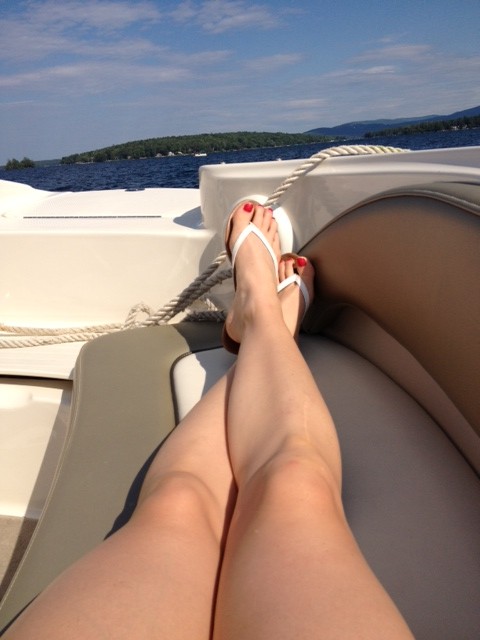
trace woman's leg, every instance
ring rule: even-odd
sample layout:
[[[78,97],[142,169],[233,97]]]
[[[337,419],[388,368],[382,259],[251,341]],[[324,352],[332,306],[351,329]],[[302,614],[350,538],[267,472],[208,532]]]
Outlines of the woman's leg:
[[[238,498],[230,526],[218,593],[214,631],[216,640],[299,638],[382,638],[411,638],[411,634],[397,610],[367,565],[346,522],[341,500],[341,462],[336,432],[327,408],[289,330],[283,320],[276,294],[271,260],[256,239],[248,237],[237,257],[237,292],[229,322],[229,332],[241,345],[228,405],[228,441],[231,461],[238,488]],[[265,226],[269,213],[257,206],[253,222]],[[239,214],[234,217],[232,240],[241,230],[244,220]],[[304,275],[311,287],[311,274],[305,266]],[[297,310],[302,303],[297,290]]]
[[[38,597],[6,634],[5,638],[84,640],[92,638],[165,639],[206,640],[210,637],[217,578],[224,537],[235,498],[235,491],[226,448],[225,429],[226,401],[231,374],[221,379],[179,425],[159,451],[146,477],[137,508],[130,521],[120,530],[70,568]]]

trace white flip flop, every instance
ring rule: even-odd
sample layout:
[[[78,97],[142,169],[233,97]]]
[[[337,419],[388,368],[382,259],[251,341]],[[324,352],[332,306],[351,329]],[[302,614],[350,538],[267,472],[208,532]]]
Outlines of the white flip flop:
[[[280,283],[277,287],[277,293],[279,293],[290,285],[294,284],[298,286],[303,297],[304,301],[304,312],[302,316],[302,321],[309,307],[310,303],[310,297],[306,285],[298,274],[293,274],[287,278]]]
[[[274,264],[275,272],[278,272],[278,261],[268,240],[259,228],[254,224],[251,221],[239,235],[231,251],[230,261],[233,269],[235,264],[237,254],[242,245],[249,235],[253,233],[257,236],[264,245],[271,257]]]
[[[289,216],[283,207],[276,205],[272,205],[273,216],[277,223],[277,230],[280,241],[280,246],[281,254],[289,253],[293,251],[294,238],[293,229]],[[254,194],[242,198],[236,201],[231,208],[232,213],[241,203],[250,202],[264,206],[268,198],[266,195]],[[227,228],[230,221],[231,214],[227,220],[226,227]]]

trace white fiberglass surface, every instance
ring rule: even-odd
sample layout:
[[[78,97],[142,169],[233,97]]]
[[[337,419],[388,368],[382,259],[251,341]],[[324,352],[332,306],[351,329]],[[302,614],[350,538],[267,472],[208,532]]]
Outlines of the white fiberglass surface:
[[[132,306],[142,302],[156,310],[178,294],[215,258],[210,246],[214,233],[204,229],[199,204],[199,192],[195,189],[152,189],[135,192],[121,190],[52,194],[40,193],[20,201],[4,198],[0,187],[0,303],[2,309],[2,320],[5,324],[33,327],[60,327],[93,325],[124,322]]]
[[[3,378],[0,383],[0,515],[38,518],[47,497],[65,438],[70,410],[71,386],[70,381],[43,381],[8,378]]]
[[[419,151],[394,154],[331,158],[303,176],[281,197],[281,204],[291,219],[294,235],[294,250],[298,250],[328,223],[344,211],[375,194],[395,188],[438,181],[478,181],[480,177],[480,156],[478,148],[465,148]],[[295,170],[299,170],[305,160],[293,160],[284,162],[217,165],[204,165],[200,171],[200,191],[204,221],[207,228],[221,229],[225,215],[237,201],[259,194],[267,197]]]
[[[128,221],[96,222],[98,228],[84,228],[86,221],[48,220],[48,229],[42,220],[23,221],[23,229],[4,235],[0,227],[0,302],[2,306],[2,320],[5,324],[38,327],[59,327],[92,325],[123,322],[132,306],[142,301],[152,308],[157,309],[176,296],[216,257],[210,246],[214,233],[203,229],[196,230],[169,220],[153,220],[141,223],[147,228],[140,230]]]

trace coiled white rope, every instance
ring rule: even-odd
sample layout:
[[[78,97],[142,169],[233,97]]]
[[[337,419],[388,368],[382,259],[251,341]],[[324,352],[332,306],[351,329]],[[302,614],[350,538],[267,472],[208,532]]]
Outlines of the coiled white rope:
[[[141,327],[166,324],[180,313],[186,311],[186,319],[199,321],[206,320],[223,321],[225,313],[214,306],[204,295],[214,286],[231,277],[231,268],[217,270],[225,261],[227,256],[226,251],[222,251],[201,275],[178,295],[155,312],[143,302],[132,306],[124,322],[76,328],[34,328],[11,326],[0,323],[0,334],[5,334],[0,339],[0,348],[16,348],[49,345],[63,343],[88,341],[105,334]],[[264,205],[271,206],[276,204],[292,185],[323,162],[329,158],[378,154],[402,153],[408,150],[394,147],[362,145],[344,145],[323,150],[313,155],[292,172],[268,198]],[[194,311],[188,308],[195,302],[200,300],[207,306],[207,311]],[[140,314],[147,315],[142,321],[137,318]]]

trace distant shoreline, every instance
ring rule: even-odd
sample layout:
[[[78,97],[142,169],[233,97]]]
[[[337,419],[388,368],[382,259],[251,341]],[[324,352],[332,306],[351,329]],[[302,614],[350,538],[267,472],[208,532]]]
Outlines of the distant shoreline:
[[[232,132],[228,133],[204,134],[182,136],[174,136],[148,139],[129,142],[91,151],[64,156],[61,160],[61,164],[82,164],[124,160],[159,158],[178,156],[191,156],[206,155],[217,152],[239,151],[253,149],[280,147],[299,144],[322,143],[333,141],[331,137],[321,135],[260,132]]]
[[[197,152],[206,154],[242,151],[248,151],[293,146],[304,144],[310,145],[319,143],[324,144],[331,143],[332,146],[351,143],[358,144],[376,144],[372,140],[379,137],[394,138],[404,135],[410,135],[452,133],[466,131],[474,131],[480,128],[480,116],[469,118],[470,122],[466,123],[462,118],[460,124],[455,120],[432,122],[427,121],[406,127],[389,128],[379,132],[373,132],[369,135],[357,136],[317,136],[307,135],[305,142],[303,134],[281,134],[290,137],[287,143],[244,147],[225,150],[213,150],[208,152]],[[42,160],[33,161],[36,168],[72,164],[96,164],[93,160],[63,163],[61,158]],[[196,152],[174,154],[163,156],[158,156],[159,158],[174,157],[195,157]],[[129,158],[120,158],[102,161],[106,163],[125,160]],[[295,136],[302,136],[302,141],[298,142],[291,139]],[[147,156],[129,159],[152,159]],[[6,166],[0,166],[1,171],[6,170]],[[392,140],[389,144],[395,144]],[[194,136],[185,136],[189,138]],[[218,134],[224,136],[225,134]]]
[[[365,133],[364,136],[367,139],[379,137],[416,134],[431,133],[447,131],[455,131],[476,129],[480,127],[480,116],[474,116],[470,117],[465,117],[448,120],[429,121],[423,122],[413,125],[390,128]]]

